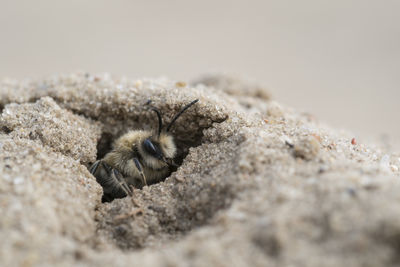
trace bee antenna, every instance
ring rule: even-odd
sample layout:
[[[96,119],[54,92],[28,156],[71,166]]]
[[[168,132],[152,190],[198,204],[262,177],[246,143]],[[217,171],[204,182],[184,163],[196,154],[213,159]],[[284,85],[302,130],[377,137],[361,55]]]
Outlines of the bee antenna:
[[[163,124],[162,126],[162,121],[161,112],[155,107],[151,106],[150,108],[157,114],[159,126],[158,129],[158,135],[159,137],[162,129]],[[146,103],[146,105],[150,105],[152,101],[150,100],[149,99]]]
[[[168,125],[166,129],[166,132],[168,132],[170,128],[174,123],[186,110],[199,101],[199,99],[197,99],[193,101],[186,105],[181,111],[176,114]]]
[[[150,108],[155,112],[156,112],[158,119],[159,126],[158,129],[158,135],[159,137],[162,129],[162,119],[160,111],[158,109],[154,107]]]

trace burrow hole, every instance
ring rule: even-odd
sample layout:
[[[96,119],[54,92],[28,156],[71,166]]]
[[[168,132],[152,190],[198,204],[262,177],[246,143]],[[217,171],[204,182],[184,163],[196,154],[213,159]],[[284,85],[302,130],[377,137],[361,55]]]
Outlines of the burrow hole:
[[[188,154],[191,147],[196,147],[202,145],[203,134],[203,130],[212,126],[212,122],[210,125],[203,127],[198,127],[199,121],[204,117],[197,117],[191,121],[185,120],[178,121],[171,130],[171,134],[173,137],[177,149],[177,153],[174,159],[174,163],[179,167],[170,167],[170,174],[161,181],[156,182],[158,183],[163,181],[167,178],[179,168]],[[126,121],[119,121],[111,125],[105,125],[100,139],[97,144],[97,160],[103,159],[105,155],[110,152],[116,139],[130,131],[141,130],[149,130],[154,131],[157,126],[157,121],[150,117],[146,122],[146,118],[142,118],[127,124]],[[186,119],[188,119],[187,115]]]

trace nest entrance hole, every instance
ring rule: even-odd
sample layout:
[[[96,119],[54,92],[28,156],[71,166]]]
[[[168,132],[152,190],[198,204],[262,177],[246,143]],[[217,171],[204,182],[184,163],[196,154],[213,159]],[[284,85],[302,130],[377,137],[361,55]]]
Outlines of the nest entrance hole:
[[[203,131],[205,128],[200,127],[194,130],[185,133],[180,131],[176,132],[172,131],[171,133],[174,138],[174,142],[177,149],[177,153],[174,162],[178,167],[171,167],[169,175],[162,180],[155,183],[163,182],[167,178],[181,166],[184,160],[188,154],[191,147],[196,147],[202,145]],[[104,158],[104,156],[112,150],[113,145],[114,141],[124,134],[128,132],[126,129],[120,128],[120,134],[114,134],[107,130],[106,126],[103,132],[97,144],[97,160]]]

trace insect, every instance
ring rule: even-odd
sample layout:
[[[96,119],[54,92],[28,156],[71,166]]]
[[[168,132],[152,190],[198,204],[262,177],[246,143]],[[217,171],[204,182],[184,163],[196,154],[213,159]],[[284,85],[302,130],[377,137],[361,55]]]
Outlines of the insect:
[[[158,131],[132,130],[118,138],[113,145],[113,150],[106,154],[104,158],[95,162],[89,169],[90,173],[95,176],[97,181],[103,188],[103,202],[108,202],[116,198],[122,198],[132,194],[131,187],[139,188],[162,180],[169,175],[172,167],[177,167],[173,160],[176,155],[177,149],[172,136],[169,131],[177,119],[189,108],[193,105],[198,102],[198,98],[183,107],[183,109],[175,115],[164,130],[161,112],[156,108],[151,106],[151,110],[155,112],[158,118]]]

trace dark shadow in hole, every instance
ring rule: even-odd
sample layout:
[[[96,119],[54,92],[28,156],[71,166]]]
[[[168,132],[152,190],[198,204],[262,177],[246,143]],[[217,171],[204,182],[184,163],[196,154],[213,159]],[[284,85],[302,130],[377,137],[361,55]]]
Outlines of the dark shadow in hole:
[[[102,159],[107,153],[111,151],[112,147],[113,139],[113,137],[111,133],[103,132],[99,141],[97,145],[97,159]]]
[[[5,132],[3,133],[8,134],[12,132],[12,130],[5,126],[2,126],[0,129],[0,131]]]

